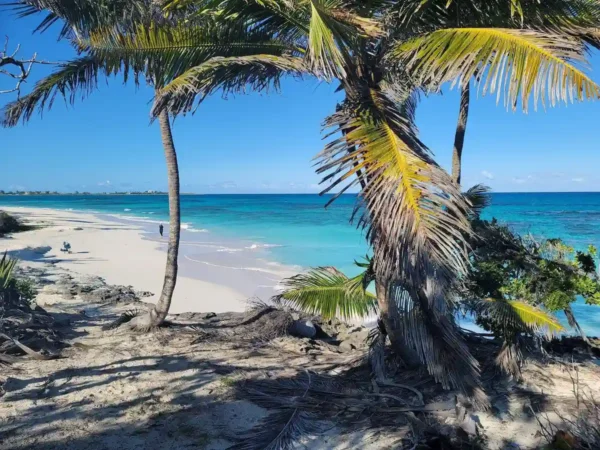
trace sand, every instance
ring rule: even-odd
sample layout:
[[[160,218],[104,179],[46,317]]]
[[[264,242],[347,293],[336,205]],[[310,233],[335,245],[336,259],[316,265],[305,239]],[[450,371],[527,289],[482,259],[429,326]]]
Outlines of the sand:
[[[0,251],[7,251],[25,266],[39,267],[49,262],[61,268],[75,271],[81,274],[100,276],[109,284],[132,285],[136,290],[151,291],[154,295],[144,300],[155,302],[161,292],[166,259],[166,229],[164,240],[159,238],[156,224],[149,225],[139,221],[130,221],[85,213],[40,208],[2,207],[1,209],[21,217],[29,223],[42,225],[41,229],[17,234],[0,241]],[[265,300],[275,292],[279,280],[295,272],[277,264],[264,265],[265,269],[250,267],[235,267],[235,263],[216,261],[214,257],[228,256],[221,253],[203,253],[201,258],[192,253],[204,244],[203,250],[217,247],[203,236],[202,241],[182,240],[179,262],[180,267],[178,280],[170,311],[174,313],[187,312],[207,312],[244,311],[249,298],[258,296]],[[71,243],[72,253],[68,254],[60,251],[65,241]]]
[[[36,302],[56,319],[56,332],[65,345],[59,358],[41,362],[24,357],[13,365],[0,367],[0,450],[16,449],[135,450],[140,449],[223,449],[240,442],[240,438],[267,418],[262,430],[275,425],[270,421],[276,411],[239,393],[239,386],[243,383],[274,382],[284,379],[301,380],[309,373],[327,375],[336,383],[370,385],[368,367],[356,378],[349,378],[353,362],[365,357],[365,345],[348,350],[317,340],[286,336],[260,341],[245,341],[239,338],[215,340],[205,337],[226,314],[172,315],[170,327],[142,335],[122,329],[104,331],[103,327],[137,303],[92,301],[80,295],[66,296],[57,288],[65,278],[82,286],[98,275],[111,284],[132,285],[138,290],[160,291],[165,254],[160,244],[146,238],[144,226],[78,213],[36,209],[7,208],[10,212],[23,214],[45,224],[44,228],[0,240],[0,244],[22,259],[21,266],[31,266],[39,291]],[[490,450],[539,448],[542,438],[533,411],[543,412],[541,420],[556,420],[556,411],[573,411],[574,405],[572,376],[576,368],[583,389],[595,390],[600,378],[600,372],[594,363],[540,364],[531,362],[524,367],[522,383],[507,380],[489,381],[492,410],[478,412],[473,416],[482,425],[480,432]],[[381,449],[400,448],[408,428],[373,423],[370,427],[344,427],[326,420],[321,434],[307,434],[298,448],[324,449]],[[230,272],[231,278],[241,289],[184,276],[179,279],[174,305],[177,311],[240,311],[246,308],[244,286],[254,279],[236,280],[233,274],[249,275],[240,270]],[[430,419],[454,428],[459,424],[454,416],[455,392],[439,393],[439,386],[410,376],[403,381],[426,393],[429,402],[451,405]],[[408,391],[379,387],[410,405],[415,400]],[[66,254],[60,252],[63,241],[70,241],[74,253]],[[385,408],[399,406],[393,398],[386,398]],[[234,330],[228,325],[220,327],[225,334]],[[205,264],[186,268],[201,271]],[[271,272],[267,277],[275,279],[279,273]],[[392,415],[393,421],[405,417]]]

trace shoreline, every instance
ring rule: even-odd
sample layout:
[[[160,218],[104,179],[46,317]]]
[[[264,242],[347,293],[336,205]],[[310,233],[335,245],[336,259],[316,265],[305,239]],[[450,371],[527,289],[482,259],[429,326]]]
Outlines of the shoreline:
[[[117,215],[47,208],[0,206],[2,210],[21,217],[25,222],[43,226],[35,230],[13,234],[9,239],[0,240],[0,252],[5,251],[20,260],[20,265],[35,267],[51,264],[62,269],[84,275],[100,276],[110,284],[131,285],[136,290],[153,292],[153,296],[144,300],[150,302],[157,301],[162,288],[166,258],[168,224],[165,224],[165,237],[161,240],[155,227],[157,221],[150,219],[124,218]],[[179,274],[170,312],[174,314],[186,312],[210,312],[245,311],[248,299],[255,298],[267,300],[276,293],[281,279],[296,274],[299,269],[263,259],[253,251],[256,247],[236,248],[242,245],[232,240],[225,240],[211,233],[194,230],[189,231],[183,228],[179,259]],[[65,240],[72,245],[72,254],[65,254],[59,250]]]

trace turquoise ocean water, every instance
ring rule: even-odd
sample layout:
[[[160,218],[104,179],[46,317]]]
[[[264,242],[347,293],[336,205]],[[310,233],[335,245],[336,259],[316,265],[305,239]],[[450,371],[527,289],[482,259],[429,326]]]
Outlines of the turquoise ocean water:
[[[365,255],[368,250],[362,233],[349,223],[355,200],[353,195],[342,196],[328,208],[324,208],[327,199],[316,195],[186,195],[182,197],[182,219],[189,231],[201,231],[232,240],[238,239],[259,247],[273,260],[284,264],[304,266],[333,265],[350,274],[357,272],[352,262]],[[537,236],[559,237],[576,248],[585,249],[589,243],[600,247],[600,193],[492,193],[492,204],[485,212],[486,218],[495,217],[522,233],[530,232]],[[89,211],[105,214],[115,214],[168,223],[167,196],[123,195],[98,195],[94,196],[0,196],[0,206],[24,206]],[[600,307],[577,304],[574,311],[585,329],[590,334],[600,335]]]

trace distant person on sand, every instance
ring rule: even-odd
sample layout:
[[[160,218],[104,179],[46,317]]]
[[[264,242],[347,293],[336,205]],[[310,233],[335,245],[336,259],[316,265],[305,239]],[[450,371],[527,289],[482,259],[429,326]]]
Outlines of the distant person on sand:
[[[159,226],[159,232],[161,236],[162,237],[163,237],[164,227],[161,223]]]

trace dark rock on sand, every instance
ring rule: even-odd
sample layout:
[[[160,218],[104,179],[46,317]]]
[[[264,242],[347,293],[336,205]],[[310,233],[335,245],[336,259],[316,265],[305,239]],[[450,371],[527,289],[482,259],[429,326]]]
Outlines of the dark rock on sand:
[[[121,303],[132,303],[141,301],[142,298],[152,296],[152,292],[134,290],[132,286],[108,285],[101,277],[90,277],[83,281],[76,280],[69,275],[63,275],[59,281],[54,285],[53,293],[63,296],[68,299],[72,299],[78,297],[86,301],[93,302],[114,304]]]

